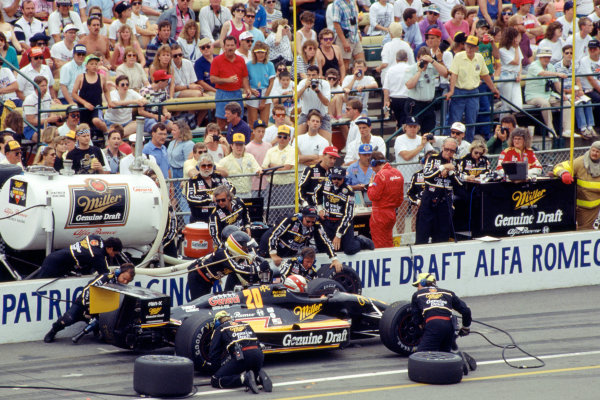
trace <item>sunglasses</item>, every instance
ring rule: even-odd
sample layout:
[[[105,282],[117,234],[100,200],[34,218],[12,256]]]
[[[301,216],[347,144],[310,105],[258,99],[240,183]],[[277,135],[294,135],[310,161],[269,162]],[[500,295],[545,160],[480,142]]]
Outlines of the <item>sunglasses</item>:
[[[305,224],[309,225],[313,225],[317,222],[314,220],[309,220],[305,219],[304,222]]]
[[[344,180],[344,178],[340,177],[332,177],[331,180],[334,181],[340,180]]]
[[[513,14],[513,13],[509,11],[510,12],[502,12],[503,17],[505,15],[512,16]]]
[[[321,39],[326,42],[330,42],[333,41],[333,37],[326,37]]]
[[[289,136],[287,135],[278,135],[277,137],[280,139],[288,139]]]
[[[275,113],[274,116],[277,117],[284,117],[287,115],[284,113]]]
[[[565,51],[564,54],[567,55],[571,55],[574,54],[570,51]]]
[[[35,56],[37,57],[32,57],[32,60],[42,60],[45,58],[42,56]]]
[[[133,6],[137,5],[141,5],[143,3],[139,2],[132,2],[131,5]]]
[[[123,82],[118,85],[121,87],[129,87],[129,83],[125,82]]]
[[[277,70],[278,72],[282,72],[286,70],[286,68],[278,68]]]
[[[244,12],[244,14],[246,10],[242,8],[238,8],[240,9],[237,9],[233,12]]]
[[[52,153],[48,154],[48,156],[52,157],[56,157],[56,153]]]
[[[37,46],[45,46],[48,44],[44,41],[39,41],[41,42],[37,42],[36,45]]]
[[[330,81],[336,81],[337,79],[337,77],[327,77],[327,80]]]
[[[80,52],[76,52],[75,54],[76,56],[80,56],[82,57],[86,56],[86,53]]]
[[[252,39],[245,39],[244,41],[247,43],[252,43],[255,41]]]
[[[197,151],[193,153],[197,154],[205,154],[208,152],[206,151]]]
[[[73,119],[78,118],[76,119],[80,118],[80,114],[78,113],[73,113],[68,115],[70,116],[68,117],[75,118]]]
[[[136,54],[127,54],[127,57],[136,57]]]
[[[451,134],[453,134],[460,135],[464,133],[456,130],[451,130]]]
[[[181,53],[177,53],[179,54],[172,54],[173,59],[174,58],[178,58],[183,57],[183,54]]]
[[[227,198],[221,198],[219,199],[215,199],[215,202],[220,203],[225,203],[227,200]]]
[[[246,14],[245,16],[248,18],[255,18],[255,15],[253,14]]]
[[[201,48],[199,49],[204,50],[209,49],[212,47],[209,45],[204,45],[199,47]]]
[[[476,155],[483,155],[483,152],[479,151],[474,151],[473,154]]]
[[[200,167],[203,168],[213,168],[213,164],[201,164]]]

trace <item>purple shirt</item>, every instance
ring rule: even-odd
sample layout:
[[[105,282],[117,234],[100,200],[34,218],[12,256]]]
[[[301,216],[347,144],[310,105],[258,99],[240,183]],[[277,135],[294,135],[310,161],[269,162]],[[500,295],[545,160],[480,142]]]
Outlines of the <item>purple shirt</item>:
[[[522,62],[522,66],[525,67],[529,65],[531,63],[530,58],[532,57],[533,53],[531,49],[530,42],[530,40],[527,34],[523,34],[522,39],[520,43],[520,47],[523,57]]]
[[[439,23],[440,24],[430,24],[426,17],[420,22],[419,23],[419,28],[421,32],[423,39],[424,42],[425,40],[425,36],[427,29],[431,26],[435,26],[442,31],[442,40],[446,40],[450,37],[449,36],[446,29],[443,24]]]

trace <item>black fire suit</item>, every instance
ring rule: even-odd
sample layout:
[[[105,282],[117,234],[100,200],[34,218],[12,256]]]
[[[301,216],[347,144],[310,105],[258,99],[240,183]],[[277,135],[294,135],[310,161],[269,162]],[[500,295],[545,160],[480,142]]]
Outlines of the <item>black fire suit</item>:
[[[311,280],[317,277],[317,270],[314,265],[308,270],[302,265],[301,257],[294,257],[283,260],[279,267],[281,275],[284,280],[288,276],[293,274],[302,276],[308,280]]]
[[[336,236],[341,239],[340,249],[347,255],[351,255],[355,254],[361,250],[370,248],[369,243],[354,236],[353,220],[354,206],[354,191],[345,182],[340,186],[336,188],[333,184],[329,178],[318,184],[314,190],[313,201],[316,205],[318,211],[325,210],[325,215],[321,222],[328,238],[333,241]]]
[[[223,277],[232,273],[240,274],[245,281],[252,282],[258,279],[258,274],[259,266],[263,259],[258,257],[251,263],[244,259],[236,260],[230,257],[224,248],[217,248],[214,252],[210,254],[198,259],[188,267],[188,286],[190,291],[190,295],[192,300],[206,294],[209,294],[214,284]]]
[[[299,181],[299,193],[300,203],[304,206],[315,206],[314,193],[317,185],[325,181],[329,175],[328,170],[324,168],[320,162],[316,164],[305,168]]]
[[[422,193],[421,204],[417,213],[416,232],[416,244],[421,244],[428,243],[431,236],[432,243],[448,241],[453,232],[452,225],[452,212],[453,206],[452,202],[453,190],[453,185],[462,186],[462,184],[458,177],[457,171],[450,171],[446,177],[442,177],[442,165],[449,163],[456,165],[455,159],[445,160],[440,153],[430,156],[424,167],[424,175],[425,185]]]
[[[256,377],[263,365],[264,357],[258,340],[252,328],[246,323],[242,322],[226,321],[216,328],[211,339],[208,366],[217,371],[211,376],[211,385],[216,388],[234,388],[244,386],[241,378],[241,374],[246,371],[252,370]]]
[[[424,175],[424,170],[422,169],[417,172],[413,174],[407,194],[407,197],[411,205],[418,205],[418,201],[421,200],[422,195],[425,184]]]
[[[244,231],[250,228],[250,218],[248,210],[241,198],[233,197],[231,204],[232,209],[230,212],[228,209],[217,206],[211,214],[209,218],[209,228],[214,247],[220,247],[223,241],[221,237],[221,232],[226,226],[233,225],[238,227]]]
[[[453,324],[451,320],[452,312],[454,309],[462,315],[462,326],[469,327],[472,321],[470,309],[454,292],[433,286],[429,286],[419,290],[413,294],[412,299],[411,308],[413,321],[419,325],[424,325],[424,333],[418,346],[418,351],[435,351],[450,352],[455,333]]]
[[[302,248],[310,246],[310,240],[314,238],[317,248],[319,252],[326,252],[330,258],[335,258],[336,256],[333,246],[326,234],[321,224],[317,221],[314,226],[305,227],[302,223],[302,217],[297,215],[293,215],[283,219],[278,225],[265,232],[261,238],[259,249],[262,256],[268,256],[269,254],[276,253],[282,258],[295,256]]]
[[[222,185],[228,186],[234,195],[235,193],[235,189],[228,180],[214,171],[207,179],[210,183],[210,186],[200,174],[193,178],[190,178],[186,187],[186,198],[190,207],[191,215],[190,222],[197,222],[199,221],[208,223],[210,215],[216,207],[212,199],[212,194],[215,188]]]
[[[466,179],[467,176],[474,176],[476,177],[482,174],[486,173],[490,171],[490,162],[488,158],[483,155],[477,160],[473,159],[471,153],[467,154],[458,161],[457,166],[458,171],[462,179]]]
[[[108,272],[108,263],[103,241],[100,236],[94,235],[90,235],[66,248],[50,253],[44,260],[37,278],[48,278],[61,277],[67,275],[72,271],[85,275],[89,275],[93,272],[102,274]]]
[[[177,232],[177,219],[175,211],[171,205],[169,205],[168,210],[167,226],[164,233],[162,242],[164,254],[176,258],[177,256],[177,247],[175,243],[175,239]]]

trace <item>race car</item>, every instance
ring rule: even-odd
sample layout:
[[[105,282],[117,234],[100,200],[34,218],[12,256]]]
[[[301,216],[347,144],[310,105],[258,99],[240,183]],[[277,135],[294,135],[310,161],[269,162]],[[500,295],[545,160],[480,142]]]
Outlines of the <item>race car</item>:
[[[260,284],[238,291],[206,295],[182,306],[170,308],[170,297],[147,289],[117,284],[93,287],[90,296],[90,312],[98,315],[101,333],[105,341],[121,348],[136,350],[147,350],[169,346],[173,346],[177,355],[187,357],[193,361],[196,370],[203,370],[207,355],[214,325],[213,321],[216,311],[227,309],[235,321],[244,321],[250,324],[260,340],[265,353],[290,352],[342,348],[352,340],[379,336],[387,348],[401,355],[408,355],[415,351],[420,335],[420,329],[411,322],[410,304],[396,303],[392,305],[357,294],[344,292],[344,287],[336,281],[325,278],[317,278],[310,281],[306,293],[291,292],[281,284]]]

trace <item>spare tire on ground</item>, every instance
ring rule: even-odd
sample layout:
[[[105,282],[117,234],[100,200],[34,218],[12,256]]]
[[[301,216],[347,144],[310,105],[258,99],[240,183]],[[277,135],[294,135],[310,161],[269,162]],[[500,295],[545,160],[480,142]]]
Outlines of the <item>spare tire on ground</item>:
[[[418,352],[409,356],[408,365],[408,375],[411,380],[415,382],[433,384],[451,384],[458,383],[462,380],[463,374],[463,358],[457,354],[444,352]]]
[[[314,296],[319,296],[331,294],[335,292],[336,290],[344,292],[344,287],[338,282],[334,280],[325,278],[316,278],[309,281],[308,282],[306,291],[309,295]]]
[[[136,358],[134,365],[134,390],[141,395],[153,397],[180,397],[185,396],[193,391],[194,366],[192,361],[188,358],[168,355],[147,355]]]
[[[336,272],[335,269],[331,268],[330,269],[328,265],[324,265],[318,270],[317,275],[322,278],[326,278],[334,280],[341,284],[343,287],[345,292],[350,293],[357,294],[361,294],[363,285],[359,275],[354,269],[348,266],[344,265],[340,272]]]

